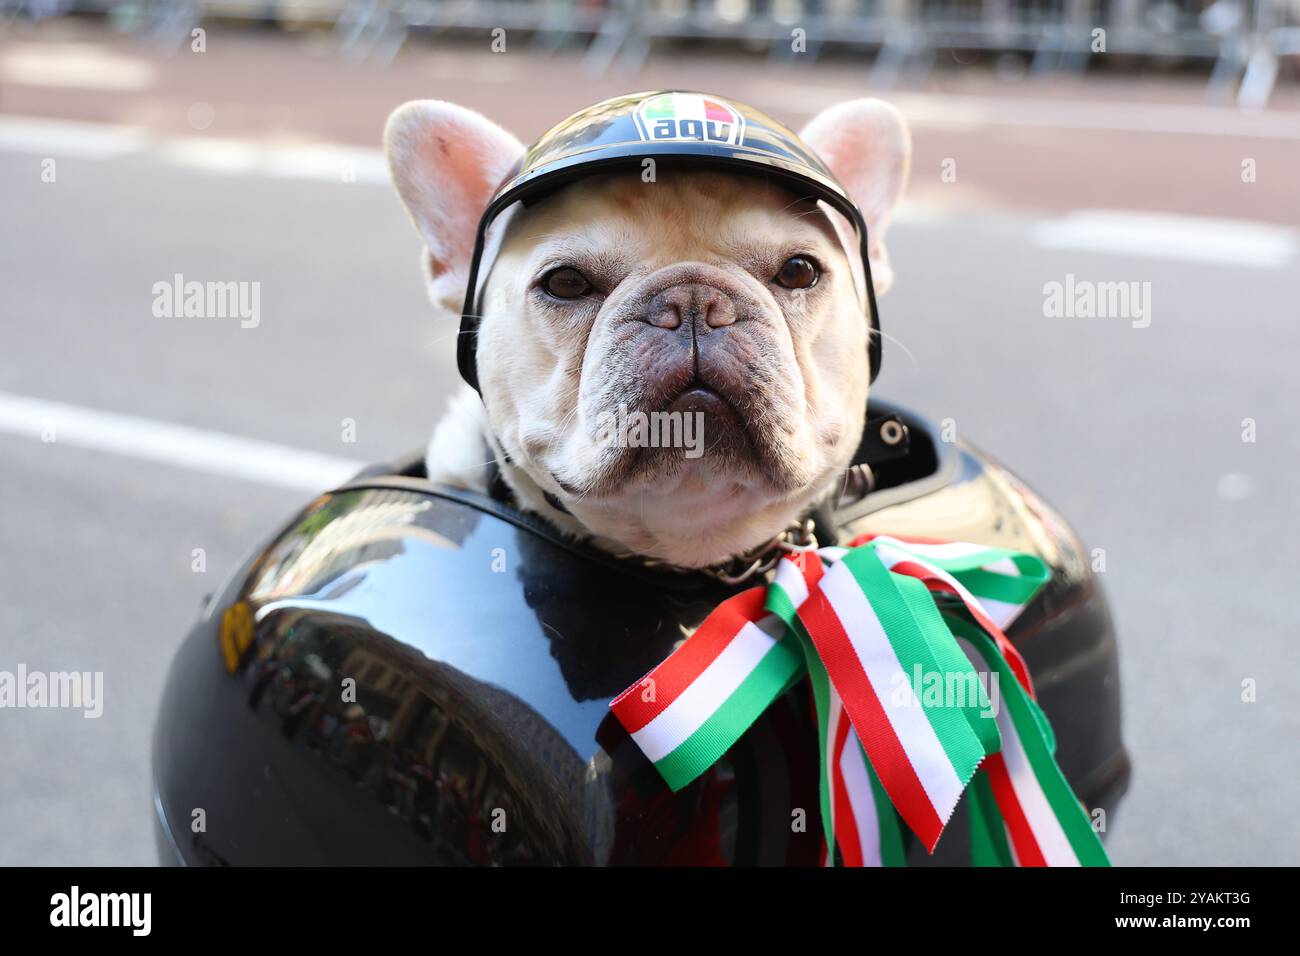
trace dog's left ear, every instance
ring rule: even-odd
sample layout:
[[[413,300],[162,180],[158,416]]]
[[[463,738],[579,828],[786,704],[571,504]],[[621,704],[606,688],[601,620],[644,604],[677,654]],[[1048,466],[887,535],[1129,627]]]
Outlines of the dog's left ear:
[[[800,136],[823,160],[861,209],[868,228],[870,261],[876,293],[882,294],[892,285],[893,275],[883,240],[894,208],[906,184],[910,167],[911,141],[907,124],[896,108],[880,100],[866,98],[842,102],[813,117]]]

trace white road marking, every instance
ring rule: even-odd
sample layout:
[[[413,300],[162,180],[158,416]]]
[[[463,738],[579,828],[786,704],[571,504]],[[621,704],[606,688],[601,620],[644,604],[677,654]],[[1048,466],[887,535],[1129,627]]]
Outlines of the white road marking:
[[[8,393],[0,391],[0,432],[49,442],[52,448],[63,445],[94,450],[191,470],[302,491],[322,492],[340,485],[357,473],[367,463],[187,426]]]
[[[1057,219],[1040,222],[1030,232],[1031,243],[1043,248],[1086,250],[1129,257],[1136,256],[1265,269],[1284,268],[1292,262],[1300,245],[1300,232],[1290,227],[1246,221],[1112,210],[1081,210]]]
[[[0,151],[33,153],[44,156],[96,159],[109,159],[140,152],[147,148],[153,138],[142,128],[130,126],[79,122],[38,118],[0,116]]]
[[[386,158],[380,150],[329,144],[291,145],[271,145],[245,140],[219,140],[194,137],[164,141],[158,144],[152,155],[171,164],[211,173],[229,175],[259,175],[268,177],[340,182],[390,183]]]
[[[7,116],[0,116],[0,151],[18,152],[63,158],[108,159],[136,155],[210,174],[239,176],[250,175],[348,183],[389,184],[387,160],[381,150],[332,143],[280,144],[251,140],[198,136],[162,137],[138,127]]]

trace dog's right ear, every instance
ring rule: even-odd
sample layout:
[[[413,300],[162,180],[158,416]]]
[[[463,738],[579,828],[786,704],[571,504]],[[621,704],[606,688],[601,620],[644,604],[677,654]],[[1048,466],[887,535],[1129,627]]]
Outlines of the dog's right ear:
[[[525,150],[517,138],[474,111],[444,101],[422,100],[405,103],[392,113],[385,127],[384,142],[393,181],[426,245],[425,265],[430,282],[429,295],[435,305],[459,315],[466,292],[467,276],[478,222],[491,196]]]
[[[883,240],[892,212],[906,186],[911,162],[911,139],[907,123],[896,108],[880,100],[866,98],[852,100],[829,107],[812,119],[800,135],[829,167],[861,209],[868,229],[870,263],[876,294],[884,294],[892,283],[893,273]]]

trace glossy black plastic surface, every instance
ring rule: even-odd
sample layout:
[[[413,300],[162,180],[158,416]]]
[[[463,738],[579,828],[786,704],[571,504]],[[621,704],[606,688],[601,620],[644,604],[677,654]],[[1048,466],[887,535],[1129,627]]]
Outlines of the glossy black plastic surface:
[[[556,539],[543,527],[491,499],[439,489],[413,476],[374,476],[315,500],[213,600],[176,655],[157,722],[155,760],[162,860],[195,864],[816,864],[819,838],[814,733],[805,689],[797,687],[774,705],[718,765],[679,794],[671,794],[608,711],[608,701],[658,663],[730,591],[716,584],[628,565]],[[1042,551],[1054,568],[1053,581],[1009,632],[1032,667],[1040,700],[1056,728],[1061,766],[1085,803],[1113,811],[1129,775],[1120,735],[1115,647],[1106,605],[1068,528],[1009,474],[966,449],[943,453],[930,480],[904,484],[882,509],[862,511],[846,524],[846,536],[879,521],[918,527],[952,525],[952,501],[981,501],[973,520],[998,523],[987,535]],[[966,855],[962,808],[931,862],[961,862]],[[806,830],[791,827],[799,809],[806,812]],[[195,809],[203,809],[205,829],[195,833]],[[972,537],[970,527],[955,527],[953,537]]]

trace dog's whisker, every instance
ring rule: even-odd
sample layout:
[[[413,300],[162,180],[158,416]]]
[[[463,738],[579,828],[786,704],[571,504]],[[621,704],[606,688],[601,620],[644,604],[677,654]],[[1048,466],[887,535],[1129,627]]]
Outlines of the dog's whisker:
[[[800,203],[807,202],[817,202],[812,197],[800,196],[783,206],[779,212],[783,212]],[[814,204],[814,208],[809,212],[815,212],[820,211]]]
[[[887,341],[897,345],[908,357],[912,362],[914,366],[919,367],[919,363],[915,356],[902,340],[894,336],[877,329],[873,334],[876,334]]]

